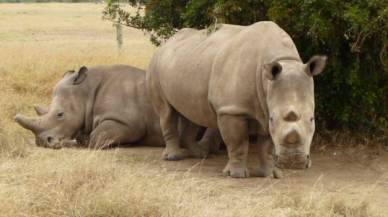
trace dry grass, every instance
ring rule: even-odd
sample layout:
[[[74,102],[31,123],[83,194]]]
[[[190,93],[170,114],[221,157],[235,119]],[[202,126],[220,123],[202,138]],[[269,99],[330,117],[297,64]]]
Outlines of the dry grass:
[[[343,188],[336,186],[325,188],[319,181],[313,186],[306,186],[303,192],[293,187],[291,183],[280,191],[276,190],[276,184],[269,187],[258,186],[251,188],[241,187],[237,188],[218,185],[221,180],[215,179],[194,178],[188,173],[170,173],[154,169],[152,159],[125,159],[116,155],[97,150],[77,150],[67,149],[59,151],[44,149],[40,149],[26,158],[8,159],[2,162],[0,177],[0,216],[7,216],[31,215],[36,216],[379,216],[370,208],[368,191],[358,192],[351,187]]]
[[[252,188],[219,185],[220,180],[207,178],[193,178],[190,173],[172,173],[155,169],[153,159],[148,159],[125,157],[96,150],[65,149],[58,151],[31,147],[31,134],[13,122],[14,114],[20,113],[29,116],[35,116],[32,106],[35,102],[45,106],[49,106],[53,87],[68,69],[77,69],[83,65],[116,64],[127,64],[146,69],[149,60],[156,49],[148,42],[148,38],[140,31],[129,29],[124,30],[124,49],[121,53],[116,50],[115,30],[110,23],[100,19],[103,6],[92,4],[52,4],[0,4],[0,166],[0,216],[271,216],[383,216],[372,208],[369,191],[362,191],[352,187],[342,188],[337,186],[325,187],[319,181],[313,186],[307,186],[302,190],[293,186],[290,179],[288,186],[256,187]]]

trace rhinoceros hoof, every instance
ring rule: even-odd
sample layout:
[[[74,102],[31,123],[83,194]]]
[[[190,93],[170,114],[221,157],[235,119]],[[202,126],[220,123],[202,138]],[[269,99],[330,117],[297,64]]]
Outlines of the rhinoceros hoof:
[[[205,154],[204,155],[200,154],[199,155],[189,156],[190,157],[200,159],[205,159],[210,158],[210,156]]]
[[[208,158],[210,157],[208,153],[206,152],[188,152],[188,157],[190,158],[194,158],[201,159]]]
[[[284,177],[284,172],[278,168],[275,168],[273,172],[274,178],[276,178],[280,179]]]
[[[272,168],[266,169],[260,169],[258,173],[257,174],[258,177],[272,177],[280,179],[284,177],[284,175],[283,171],[278,168],[274,167],[271,169]]]
[[[163,157],[165,160],[174,161],[182,160],[183,158],[183,154],[180,149],[175,149],[166,147],[166,148],[163,153]]]
[[[216,154],[220,153],[219,152],[219,146],[221,145],[210,144],[212,143],[206,142],[201,141],[199,142],[198,143],[198,147],[202,150],[207,153]]]
[[[233,178],[248,178],[249,176],[249,172],[246,168],[236,169],[229,169],[225,168],[223,172],[223,176],[227,177],[228,176],[229,176]]]
[[[183,156],[176,155],[174,156],[167,156],[166,159],[170,161],[178,161],[183,159]]]

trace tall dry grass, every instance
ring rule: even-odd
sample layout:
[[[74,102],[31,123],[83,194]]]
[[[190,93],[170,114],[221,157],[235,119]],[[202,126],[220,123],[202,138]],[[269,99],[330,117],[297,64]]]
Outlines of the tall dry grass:
[[[13,117],[18,113],[30,116],[35,116],[32,107],[33,103],[39,103],[45,106],[49,105],[53,88],[67,70],[76,69],[84,65],[128,64],[141,68],[146,68],[149,60],[156,49],[150,44],[148,39],[140,30],[124,29],[124,48],[120,53],[117,48],[115,30],[111,23],[101,20],[102,5],[88,4],[63,4],[54,3],[50,4],[1,4],[0,11],[0,123],[0,156],[23,156],[28,152],[26,148],[28,141],[31,137],[30,133],[22,129],[13,121]]]
[[[0,178],[0,216],[271,216],[383,216],[371,206],[371,197],[368,191],[361,191],[351,187],[323,186],[319,180],[312,186],[306,186],[302,191],[291,183],[279,191],[275,184],[265,187],[258,185],[252,188],[220,185],[220,180],[208,178],[196,178],[189,173],[174,173],[162,171],[154,166],[156,159],[144,159],[97,150],[65,149],[58,151],[33,147],[33,135],[13,122],[13,117],[18,113],[28,116],[35,116],[32,106],[36,102],[48,107],[51,100],[52,89],[68,69],[78,69],[81,65],[127,64],[146,69],[149,60],[156,49],[149,42],[140,30],[124,29],[124,49],[121,53],[116,49],[115,30],[111,24],[100,19],[103,6],[92,4],[67,4],[51,3],[49,4],[0,4]]]

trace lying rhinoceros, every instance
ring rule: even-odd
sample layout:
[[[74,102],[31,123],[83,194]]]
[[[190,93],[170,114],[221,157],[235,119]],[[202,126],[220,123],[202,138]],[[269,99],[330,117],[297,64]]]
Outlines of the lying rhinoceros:
[[[177,138],[178,116],[182,115],[197,124],[216,129],[220,129],[222,137],[227,146],[229,154],[229,161],[222,173],[234,177],[248,177],[249,173],[246,164],[249,143],[248,138],[248,133],[256,133],[263,136],[264,141],[262,146],[269,143],[270,153],[275,149],[276,155],[275,164],[266,157],[263,149],[260,156],[261,167],[259,173],[260,177],[273,174],[277,177],[281,177],[281,172],[274,166],[284,164],[302,164],[305,168],[311,166],[309,154],[310,146],[315,129],[314,116],[314,91],[313,76],[318,75],[324,68],[326,64],[326,56],[314,56],[304,65],[293,42],[288,34],[273,22],[261,22],[248,26],[222,25],[213,33],[207,36],[207,30],[182,29],[160,48],[153,57],[149,65],[147,73],[147,87],[151,100],[160,119],[162,129],[167,148],[165,154],[168,159],[180,158],[181,155]]]
[[[40,118],[27,118],[19,114],[15,116],[15,120],[23,127],[32,131],[35,135],[37,146],[59,148],[76,137],[79,142],[87,146],[95,146],[99,143],[120,144],[134,144],[158,146],[165,146],[160,126],[159,120],[149,99],[145,84],[145,71],[134,67],[122,65],[115,65],[111,66],[105,66],[81,67],[78,72],[72,71],[67,72],[59,83],[55,87],[52,102],[48,110],[38,105],[33,105]],[[203,157],[208,150],[203,150],[196,145],[196,134],[199,128],[183,117],[180,120],[182,146],[187,149],[189,157]],[[201,145],[206,148],[211,148],[214,152],[216,146],[207,145],[220,143],[221,136],[214,130],[209,129],[205,134]]]

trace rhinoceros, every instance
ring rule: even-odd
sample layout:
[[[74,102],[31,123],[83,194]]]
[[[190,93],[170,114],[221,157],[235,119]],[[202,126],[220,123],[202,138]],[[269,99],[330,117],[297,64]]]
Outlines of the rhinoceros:
[[[154,55],[149,64],[146,78],[149,95],[157,113],[160,118],[161,126],[166,144],[165,156],[169,159],[181,158],[178,139],[178,116],[182,115],[196,124],[219,130],[228,150],[229,160],[223,171],[224,176],[239,177],[249,177],[249,172],[246,166],[246,162],[249,144],[247,135],[254,133],[262,137],[263,142],[261,146],[259,176],[267,176],[274,175],[277,179],[282,177],[281,167],[288,164],[302,165],[306,168],[311,166],[309,151],[315,129],[314,114],[314,89],[313,76],[320,74],[326,64],[327,56],[314,56],[304,65],[293,42],[289,35],[276,24],[272,22],[259,22],[249,26],[221,25],[216,31],[209,35],[206,30],[182,29],[166,42]]]
[[[53,101],[48,109],[37,105],[33,105],[39,118],[28,118],[18,114],[14,119],[22,126],[35,134],[36,145],[51,148],[60,148],[74,138],[83,145],[93,147],[97,145],[112,144],[134,144],[156,146],[165,146],[158,118],[148,96],[145,83],[145,71],[134,67],[123,65],[113,65],[111,66],[103,66],[81,67],[78,72],[72,71],[67,72],[59,83],[54,87]],[[183,117],[180,118],[181,138],[181,145],[187,149],[189,157],[204,157],[208,151],[216,151],[217,145],[221,139],[221,135],[213,130],[207,130],[199,147],[196,142],[198,127]]]

